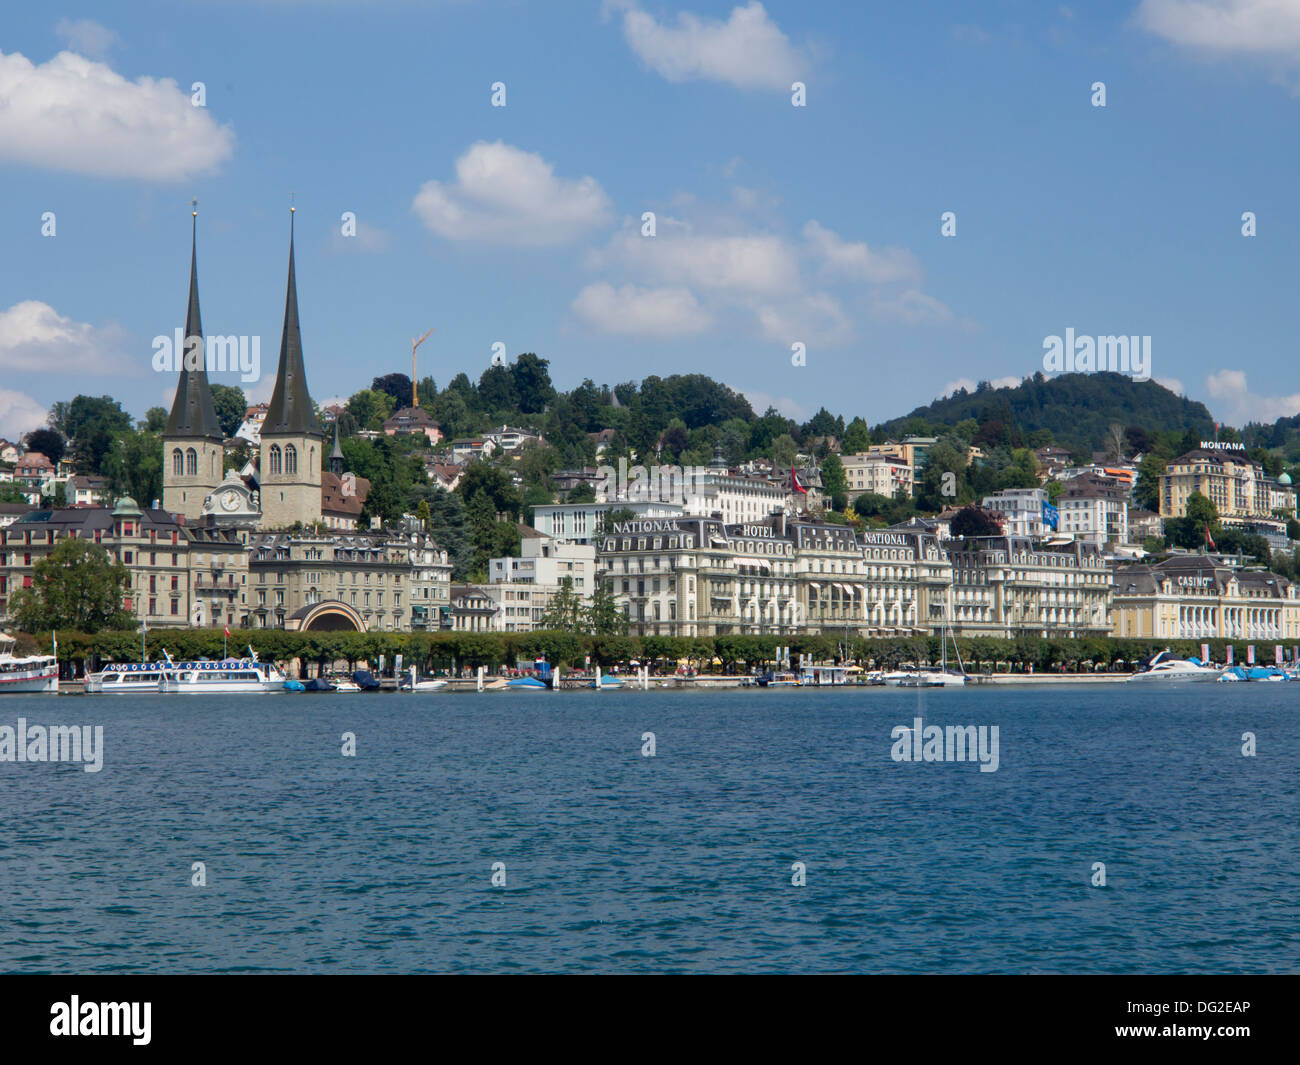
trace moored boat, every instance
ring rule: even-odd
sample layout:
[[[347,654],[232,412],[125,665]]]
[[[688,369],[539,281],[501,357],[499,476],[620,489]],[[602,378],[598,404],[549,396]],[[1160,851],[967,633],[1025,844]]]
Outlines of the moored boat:
[[[16,657],[8,652],[1,652],[0,657],[0,693],[58,693],[58,671],[56,658],[51,655],[37,655]]]
[[[1222,671],[1214,667],[1205,665],[1198,659],[1180,659],[1169,650],[1165,650],[1139,663],[1139,669],[1128,678],[1128,682],[1148,683],[1169,682],[1201,682],[1218,680]]]
[[[273,663],[257,661],[253,658],[174,662],[164,651],[164,660],[140,663],[111,663],[85,677],[86,694],[257,694],[283,691],[287,678]]]

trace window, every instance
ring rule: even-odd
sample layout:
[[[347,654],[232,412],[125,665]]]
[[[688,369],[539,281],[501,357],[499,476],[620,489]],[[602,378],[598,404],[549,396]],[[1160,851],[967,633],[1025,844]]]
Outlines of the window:
[[[180,448],[174,448],[172,454],[173,475],[183,475],[184,471],[184,457]]]
[[[287,474],[296,474],[297,470],[297,452],[295,447],[291,444],[285,446],[284,453],[284,472]]]
[[[269,455],[269,472],[273,474],[280,474],[282,462],[281,451],[278,445],[272,445]]]
[[[189,448],[186,453],[186,473],[191,476],[197,475],[198,469],[198,457],[195,449]]]

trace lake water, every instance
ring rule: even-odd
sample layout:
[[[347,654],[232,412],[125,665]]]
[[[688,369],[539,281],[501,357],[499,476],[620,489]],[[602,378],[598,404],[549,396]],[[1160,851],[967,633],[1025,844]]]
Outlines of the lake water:
[[[103,725],[104,766],[97,774],[69,764],[0,762],[1,970],[8,972],[819,971],[892,972],[1296,972],[1300,967],[1300,684],[1237,684],[1154,691],[1121,686],[941,691],[862,690],[160,697],[0,697],[0,724]],[[998,726],[999,766],[893,760],[891,731],[921,715],[926,724]],[[193,862],[205,862],[207,886],[191,886]],[[343,732],[356,734],[356,757],[341,755]],[[1245,731],[1256,734],[1257,756],[1241,755]],[[643,757],[643,732],[655,733],[656,755]],[[1105,863],[1106,886],[1092,886],[1094,862]],[[505,887],[492,885],[493,863],[504,863]]]

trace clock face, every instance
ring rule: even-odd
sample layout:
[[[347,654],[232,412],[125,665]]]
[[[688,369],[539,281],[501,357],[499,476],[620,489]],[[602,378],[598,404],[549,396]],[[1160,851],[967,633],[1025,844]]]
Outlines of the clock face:
[[[221,506],[227,511],[233,511],[239,506],[239,495],[234,491],[228,491],[221,496]]]

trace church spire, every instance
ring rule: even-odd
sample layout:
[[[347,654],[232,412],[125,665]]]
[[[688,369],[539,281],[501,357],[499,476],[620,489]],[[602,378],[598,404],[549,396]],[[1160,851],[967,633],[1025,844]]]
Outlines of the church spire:
[[[267,414],[263,423],[262,435],[304,433],[320,435],[320,430],[307,387],[299,324],[294,255],[293,219],[296,208],[291,207],[291,232],[286,303],[277,377]]]
[[[201,323],[197,276],[196,231],[197,199],[192,204],[192,249],[189,299],[185,331],[185,344],[179,355],[181,367],[174,400],[165,431],[166,437],[225,439],[216,414],[206,372],[206,357]]]
[[[334,437],[333,448],[329,457],[331,473],[341,476],[344,471],[345,457],[341,448],[339,426],[339,418],[337,414],[334,421]]]

